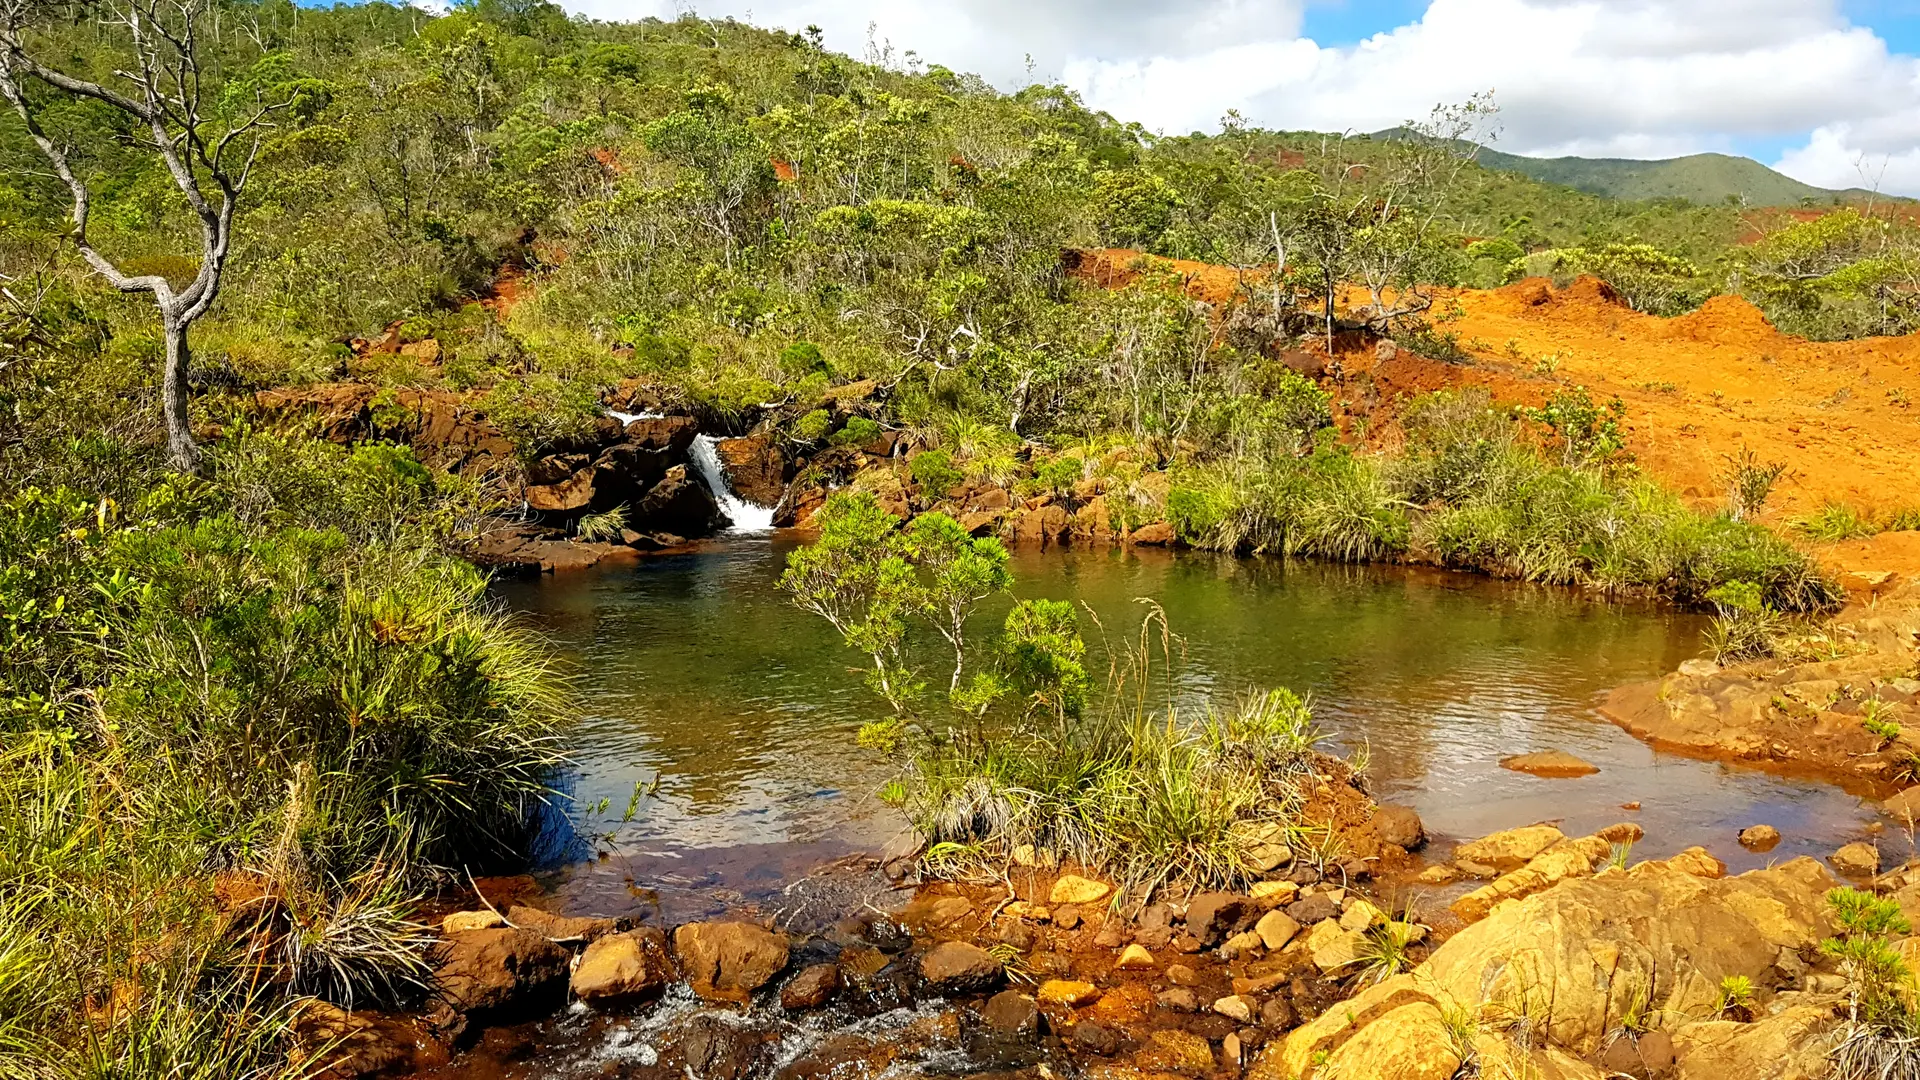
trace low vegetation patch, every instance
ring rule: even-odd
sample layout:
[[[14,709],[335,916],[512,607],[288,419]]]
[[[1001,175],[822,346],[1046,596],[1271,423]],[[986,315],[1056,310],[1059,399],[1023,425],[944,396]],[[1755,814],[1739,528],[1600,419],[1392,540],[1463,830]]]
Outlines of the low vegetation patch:
[[[1002,598],[1012,583],[1005,550],[996,539],[972,539],[943,513],[924,514],[904,526],[863,492],[834,495],[819,514],[820,540],[792,553],[782,583],[796,604],[827,619],[869,663],[868,684],[889,706],[891,715],[862,729],[862,743],[899,761],[901,772],[882,795],[903,810],[928,842],[926,860],[942,873],[965,874],[1015,858],[1067,860],[1106,870],[1128,884],[1242,885],[1274,864],[1278,846],[1304,841],[1298,782],[1315,769],[1317,734],[1307,704],[1285,689],[1251,695],[1229,710],[1150,704],[1164,696],[1155,674],[1172,656],[1174,641],[1158,608],[1149,609],[1137,636],[1113,645],[1103,688],[1094,688],[1076,613],[1069,603],[1039,599],[1012,601],[996,635],[973,629],[976,607]],[[930,690],[922,674],[946,671],[945,688]]]

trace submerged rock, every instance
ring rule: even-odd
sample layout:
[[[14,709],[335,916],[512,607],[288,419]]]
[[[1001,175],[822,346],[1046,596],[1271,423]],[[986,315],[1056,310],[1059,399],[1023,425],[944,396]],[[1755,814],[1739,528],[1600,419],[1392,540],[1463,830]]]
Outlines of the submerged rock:
[[[1040,1015],[1034,999],[1009,988],[991,997],[982,1009],[981,1017],[987,1027],[999,1035],[1018,1038],[1028,1038],[1039,1034]]]
[[[839,967],[833,963],[820,963],[804,968],[782,988],[780,998],[782,1007],[790,1011],[816,1009],[825,1006],[838,991],[841,983]]]
[[[1780,842],[1781,835],[1773,826],[1761,824],[1743,829],[1738,836],[1738,842],[1744,847],[1757,852],[1768,852]]]
[[[1564,751],[1550,750],[1505,757],[1499,763],[1502,768],[1545,778],[1573,778],[1594,774],[1600,771],[1596,766]]]

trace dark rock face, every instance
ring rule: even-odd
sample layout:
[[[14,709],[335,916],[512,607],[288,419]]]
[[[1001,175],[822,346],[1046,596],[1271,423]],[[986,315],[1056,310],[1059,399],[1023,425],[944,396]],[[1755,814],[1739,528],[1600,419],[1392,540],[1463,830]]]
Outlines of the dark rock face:
[[[715,447],[730,486],[741,498],[760,506],[772,506],[778,503],[784,494],[792,470],[780,448],[772,439],[764,436],[720,440]]]
[[[708,1080],[757,1080],[770,1074],[777,1032],[745,1022],[734,1022],[717,1015],[707,1014],[694,1017],[666,1049],[663,1058],[682,1067],[664,1075],[683,1075]]]
[[[663,479],[632,507],[630,519],[645,525],[649,530],[670,532],[685,537],[705,536],[724,526],[725,519],[706,484],[690,475],[686,466],[677,465],[667,471]]]

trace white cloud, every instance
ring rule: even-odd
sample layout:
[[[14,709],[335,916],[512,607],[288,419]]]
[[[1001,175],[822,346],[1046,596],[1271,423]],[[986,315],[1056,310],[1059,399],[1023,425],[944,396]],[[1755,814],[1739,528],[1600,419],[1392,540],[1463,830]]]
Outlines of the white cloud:
[[[1266,127],[1371,132],[1424,114],[1434,105],[1493,88],[1502,107],[1500,148],[1517,153],[1646,157],[1735,148],[1743,140],[1798,142],[1776,164],[1783,172],[1822,186],[1858,185],[1857,158],[1885,161],[1885,189],[1920,194],[1920,61],[1891,53],[1877,34],[1847,22],[1835,0],[1432,0],[1420,19],[1346,47],[1325,47],[1301,36],[1304,0],[963,0],[930,5],[864,0],[774,0],[749,9],[729,2],[709,10],[791,29],[818,23],[834,47],[860,55],[871,23],[879,37],[930,62],[973,71],[1006,88],[1032,77],[1065,81],[1096,107],[1169,134],[1212,129],[1229,108]],[[602,18],[672,17],[671,5],[657,0],[566,0]]]

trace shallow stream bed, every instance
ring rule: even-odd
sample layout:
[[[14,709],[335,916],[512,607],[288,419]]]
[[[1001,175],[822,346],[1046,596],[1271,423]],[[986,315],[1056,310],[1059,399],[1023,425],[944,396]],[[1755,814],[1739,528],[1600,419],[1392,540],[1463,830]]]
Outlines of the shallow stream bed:
[[[1311,697],[1330,749],[1367,752],[1375,798],[1413,806],[1442,842],[1547,819],[1576,835],[1624,819],[1647,829],[1635,858],[1659,857],[1700,843],[1738,871],[1803,854],[1823,856],[1869,827],[1875,812],[1832,784],[1654,752],[1601,717],[1595,705],[1611,687],[1659,676],[1699,652],[1702,618],[1648,604],[1604,604],[1561,590],[1406,568],[1361,568],[1137,549],[1016,553],[1017,592],[1085,603],[1113,639],[1136,636],[1146,599],[1162,605],[1181,644],[1170,691],[1183,705],[1226,704],[1254,689],[1284,685]],[[886,778],[886,765],[855,745],[854,730],[880,708],[860,683],[857,657],[820,620],[792,608],[775,583],[794,540],[758,535],[616,569],[500,584],[499,597],[549,634],[574,666],[590,711],[572,735],[575,844],[541,875],[561,907],[612,915],[652,908],[668,923],[710,915],[747,901],[787,912],[808,901],[793,885],[829,859],[882,848],[902,822],[872,794]],[[1541,779],[1499,768],[1500,757],[1542,749],[1568,750],[1601,769],[1580,779]],[[1785,840],[1764,856],[1741,850],[1734,835],[1755,822],[1775,825]],[[1106,665],[1097,627],[1083,618],[1096,680]],[[644,793],[624,820],[638,784]]]

